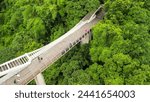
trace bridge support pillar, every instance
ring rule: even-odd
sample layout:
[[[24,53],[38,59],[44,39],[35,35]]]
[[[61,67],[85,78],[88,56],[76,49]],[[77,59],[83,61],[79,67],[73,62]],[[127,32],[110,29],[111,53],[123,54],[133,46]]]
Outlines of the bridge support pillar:
[[[90,42],[92,35],[91,30],[89,31],[85,34],[85,37],[81,40],[81,44],[88,44]]]
[[[44,78],[42,74],[43,73],[40,73],[35,77],[35,81],[37,85],[46,85]]]

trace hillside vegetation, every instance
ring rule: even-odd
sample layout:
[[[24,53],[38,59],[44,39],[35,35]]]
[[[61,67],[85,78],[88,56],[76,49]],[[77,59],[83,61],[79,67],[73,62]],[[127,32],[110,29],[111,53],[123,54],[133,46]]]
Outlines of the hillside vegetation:
[[[79,22],[82,17],[92,10],[96,9],[100,4],[104,3],[105,15],[104,19],[92,28],[93,40],[88,44],[82,45],[78,45],[69,52],[46,70],[43,72],[45,80],[47,84],[63,85],[65,84],[69,85],[92,84],[100,84],[104,85],[115,84],[115,85],[122,84],[126,85],[135,84],[150,84],[150,0],[1,0],[0,5],[0,64],[8,60],[40,47],[56,39],[66,32],[71,28],[77,23]],[[35,84],[33,82],[29,84]]]

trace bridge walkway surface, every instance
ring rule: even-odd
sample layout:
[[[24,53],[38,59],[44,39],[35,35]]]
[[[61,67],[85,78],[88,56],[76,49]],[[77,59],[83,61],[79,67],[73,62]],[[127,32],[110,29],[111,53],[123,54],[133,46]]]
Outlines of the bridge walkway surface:
[[[28,84],[31,80],[36,79],[36,76],[43,72],[46,69],[55,62],[61,57],[65,54],[73,47],[77,44],[81,42],[82,40],[86,39],[86,35],[87,36],[92,32],[90,32],[92,27],[102,19],[104,17],[97,17],[94,15],[93,17],[93,12],[89,14],[88,13],[88,18],[87,16],[80,21],[77,25],[65,34],[51,43],[37,50],[27,54],[27,57],[29,57],[28,61],[31,61],[25,68],[21,69],[21,68],[17,70],[7,74],[4,77],[0,78],[0,84],[4,85],[8,84],[10,85],[17,84],[19,85]],[[102,11],[101,16],[104,16],[104,12],[103,13]],[[99,10],[99,9],[94,12],[94,14]]]

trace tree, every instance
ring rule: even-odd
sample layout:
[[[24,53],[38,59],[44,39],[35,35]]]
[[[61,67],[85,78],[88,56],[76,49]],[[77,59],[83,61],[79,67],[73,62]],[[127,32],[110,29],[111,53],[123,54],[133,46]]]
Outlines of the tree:
[[[150,44],[149,23],[149,11],[143,7],[144,3],[140,2],[134,2],[131,0],[114,0],[116,1],[107,0],[106,4],[105,5],[107,12],[105,17],[103,21],[97,24],[93,29],[93,37],[94,39],[91,44],[90,54],[93,62],[96,63],[101,66],[102,73],[100,75],[100,79],[103,80],[104,84],[148,84],[149,82],[149,73],[147,73],[150,68]]]
[[[84,71],[82,70],[76,70],[78,71],[74,71],[72,74],[71,78],[68,79],[68,84],[71,85],[87,85],[91,84],[89,75]]]

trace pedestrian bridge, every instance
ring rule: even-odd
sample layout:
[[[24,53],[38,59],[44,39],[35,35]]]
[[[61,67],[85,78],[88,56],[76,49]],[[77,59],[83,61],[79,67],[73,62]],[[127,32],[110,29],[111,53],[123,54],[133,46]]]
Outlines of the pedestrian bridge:
[[[38,84],[45,84],[44,79],[41,73],[65,54],[78,43],[84,44],[89,42],[91,35],[91,29],[97,22],[103,18],[104,12],[102,6],[100,6],[97,10],[93,11],[88,14],[77,24],[69,31],[54,41],[45,46],[42,47],[36,50],[25,54],[21,56],[4,63],[0,65],[0,84],[5,85],[11,85],[16,84],[20,85],[27,84],[32,80],[35,79],[37,85]]]

